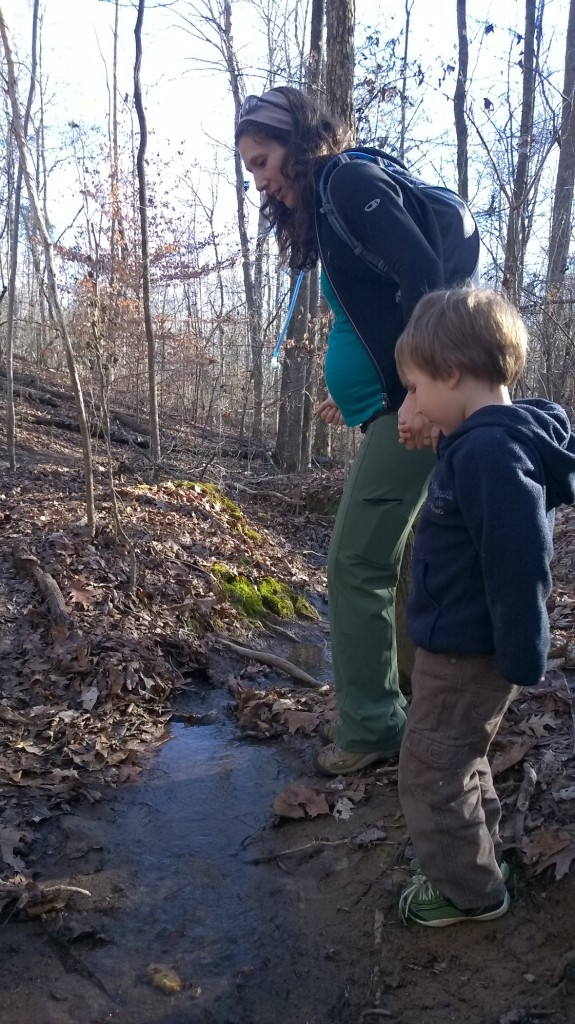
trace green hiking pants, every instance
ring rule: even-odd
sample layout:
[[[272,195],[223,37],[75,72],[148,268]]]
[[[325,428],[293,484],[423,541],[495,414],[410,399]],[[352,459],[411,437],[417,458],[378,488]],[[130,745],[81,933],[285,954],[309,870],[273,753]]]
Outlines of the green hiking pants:
[[[399,688],[395,628],[395,595],[404,547],[415,517],[424,498],[435,457],[430,450],[408,451],[398,441],[397,414],[382,415],[369,425],[345,487],[336,519],[328,557],[328,589],[334,683],[339,714],[337,744],[346,751],[364,752],[398,749],[406,717],[404,710],[406,702]]]

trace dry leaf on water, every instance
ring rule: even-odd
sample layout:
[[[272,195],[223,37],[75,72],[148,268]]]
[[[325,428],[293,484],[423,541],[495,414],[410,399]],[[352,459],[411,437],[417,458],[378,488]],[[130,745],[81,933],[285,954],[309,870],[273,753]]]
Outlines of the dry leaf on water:
[[[316,791],[300,783],[292,783],[281,793],[275,799],[273,805],[274,812],[279,816],[297,819],[307,817],[313,818],[320,814],[329,814],[329,807],[325,793]]]
[[[171,967],[159,964],[150,964],[147,969],[147,974],[153,985],[159,988],[167,994],[173,994],[181,991],[183,987],[183,983],[174,969]]]

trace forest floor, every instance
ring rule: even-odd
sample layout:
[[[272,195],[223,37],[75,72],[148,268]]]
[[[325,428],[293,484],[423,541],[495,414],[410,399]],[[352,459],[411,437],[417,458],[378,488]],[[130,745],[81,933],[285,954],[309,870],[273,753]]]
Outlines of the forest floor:
[[[125,429],[128,444],[113,444],[118,513],[132,553],[117,537],[103,447],[94,456],[99,527],[93,540],[85,534],[80,438],[66,427],[73,419],[63,376],[29,373],[17,403],[17,471],[9,472],[5,444],[0,454],[0,1024],[270,1024],[370,1024],[381,1019],[409,1024],[557,1024],[574,1021],[575,953],[575,513],[564,509],[557,518],[553,594],[550,603],[553,644],[545,685],[512,705],[493,748],[493,768],[504,811],[505,854],[512,868],[510,913],[497,921],[437,930],[406,926],[397,918],[398,895],[408,880],[409,842],[397,798],[397,766],[391,763],[349,779],[323,780],[314,775],[311,758],[319,723],[335,714],[330,686],[313,687],[265,660],[268,653],[330,684],[329,636],[325,618],[325,558],[333,517],[310,509],[328,507],[343,483],[341,470],[282,478],[268,460],[254,462],[239,442],[175,423],[166,436],[163,478],[154,484],[137,436]],[[270,576],[309,599],[320,615],[283,619],[268,610],[262,623],[246,619],[224,588],[226,574],[242,574],[258,587]],[[261,660],[230,647],[230,643],[261,652]]]

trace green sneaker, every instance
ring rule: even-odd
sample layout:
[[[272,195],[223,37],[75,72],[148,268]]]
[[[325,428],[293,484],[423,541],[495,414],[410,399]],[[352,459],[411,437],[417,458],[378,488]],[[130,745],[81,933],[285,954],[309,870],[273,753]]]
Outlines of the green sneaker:
[[[394,750],[375,752],[355,752],[345,751],[334,743],[330,743],[313,753],[313,762],[316,769],[320,774],[332,776],[349,775],[354,774],[380,761],[391,758],[399,752],[399,747]]]
[[[506,861],[501,861],[499,865],[503,880],[505,883],[509,880],[511,873],[511,869],[509,865]],[[420,875],[421,873],[419,861],[417,858],[413,858],[409,864],[409,871],[412,876]]]
[[[506,890],[504,898],[497,903],[483,908],[468,910],[461,910],[435,889],[423,875],[415,875],[413,882],[403,890],[399,903],[400,916],[406,924],[411,921],[430,927],[443,927],[466,921],[476,922],[492,920],[504,915],[509,908],[510,902],[509,895]]]

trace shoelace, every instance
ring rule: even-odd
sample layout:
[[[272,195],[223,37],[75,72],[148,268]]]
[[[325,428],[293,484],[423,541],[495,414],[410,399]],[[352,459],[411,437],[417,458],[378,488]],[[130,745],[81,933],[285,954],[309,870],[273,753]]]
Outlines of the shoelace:
[[[438,894],[426,877],[420,872],[415,875],[411,884],[403,892],[400,898],[399,907],[400,918],[405,922],[407,921],[409,909],[414,900],[430,903],[437,899]]]

